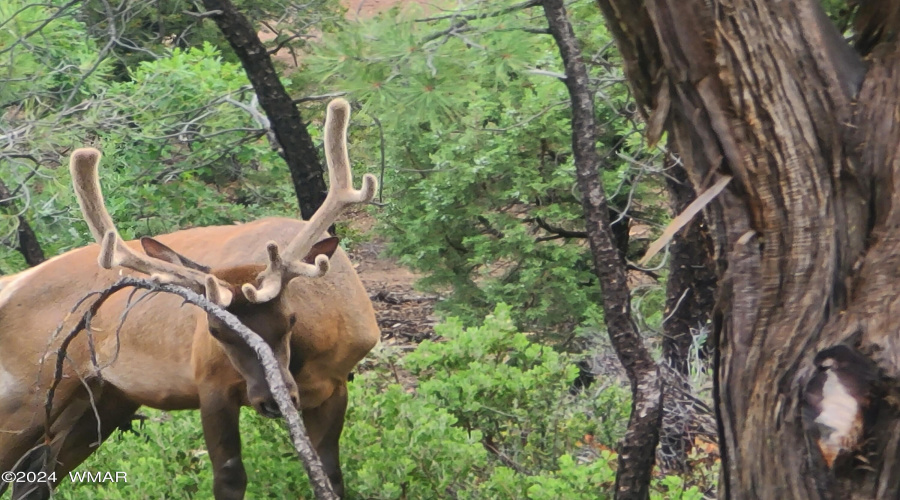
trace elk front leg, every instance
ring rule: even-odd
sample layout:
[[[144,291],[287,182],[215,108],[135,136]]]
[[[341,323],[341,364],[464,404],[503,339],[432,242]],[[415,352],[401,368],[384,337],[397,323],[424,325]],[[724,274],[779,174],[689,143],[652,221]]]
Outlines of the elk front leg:
[[[227,394],[223,394],[215,390],[206,392],[201,390],[200,409],[205,441],[212,464],[214,476],[214,496],[216,500],[243,500],[247,484],[247,477],[241,456],[241,444],[239,430],[239,417],[240,405],[239,401]]]
[[[344,484],[340,465],[339,442],[343,427],[348,398],[346,382],[337,387],[333,394],[318,407],[303,411],[303,417],[309,438],[319,456],[321,461],[335,492],[340,498],[344,498]]]

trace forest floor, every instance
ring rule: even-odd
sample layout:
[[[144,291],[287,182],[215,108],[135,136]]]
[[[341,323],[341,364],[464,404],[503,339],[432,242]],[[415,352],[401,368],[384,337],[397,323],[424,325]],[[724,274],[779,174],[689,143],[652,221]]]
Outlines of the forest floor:
[[[365,235],[367,240],[354,244],[348,253],[366,290],[371,298],[382,335],[382,342],[389,344],[415,344],[434,336],[434,326],[438,319],[434,313],[434,306],[439,297],[418,292],[414,288],[414,284],[421,276],[399,264],[395,258],[384,256],[385,239],[372,232],[377,220],[363,210],[349,212],[349,225],[352,231]]]

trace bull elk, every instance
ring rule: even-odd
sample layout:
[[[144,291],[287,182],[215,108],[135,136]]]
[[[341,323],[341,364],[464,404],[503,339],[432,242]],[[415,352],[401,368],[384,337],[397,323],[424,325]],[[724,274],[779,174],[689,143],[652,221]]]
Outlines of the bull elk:
[[[10,470],[21,456],[46,439],[58,479],[80,465],[116,427],[127,425],[140,405],[166,410],[200,409],[203,430],[214,473],[215,499],[243,499],[247,478],[242,462],[238,421],[240,406],[249,405],[266,417],[280,416],[256,355],[219,321],[171,294],[154,294],[132,305],[136,298],[124,290],[111,296],[90,323],[95,358],[94,362],[86,334],[80,336],[69,346],[66,372],[57,389],[49,422],[45,422],[43,407],[60,338],[52,334],[69,316],[70,309],[87,293],[110,286],[120,275],[146,274],[161,282],[187,286],[226,308],[271,346],[279,361],[294,402],[299,405],[310,438],[338,495],[344,495],[338,445],[347,405],[347,375],[380,339],[373,307],[351,263],[327,230],[345,206],[370,201],[376,188],[375,177],[366,174],[360,190],[354,190],[345,142],[350,106],[342,98],[329,103],[325,125],[325,149],[331,185],[324,204],[309,221],[272,217],[241,225],[196,228],[124,243],[105,208],[96,170],[101,154],[95,149],[79,149],[72,154],[70,166],[79,203],[91,232],[99,244],[73,250],[5,280],[0,295],[0,471]]]

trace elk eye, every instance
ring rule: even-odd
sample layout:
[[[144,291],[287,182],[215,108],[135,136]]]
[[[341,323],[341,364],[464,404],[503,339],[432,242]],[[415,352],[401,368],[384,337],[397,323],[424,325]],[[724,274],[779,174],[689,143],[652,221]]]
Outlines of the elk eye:
[[[289,317],[289,328],[292,328],[295,324],[297,320],[297,318],[296,314],[291,314]]]

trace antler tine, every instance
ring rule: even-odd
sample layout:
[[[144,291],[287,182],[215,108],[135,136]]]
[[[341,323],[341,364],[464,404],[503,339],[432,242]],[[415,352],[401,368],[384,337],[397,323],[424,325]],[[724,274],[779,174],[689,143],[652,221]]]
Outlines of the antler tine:
[[[333,223],[344,209],[353,204],[366,203],[372,200],[377,188],[377,181],[374,175],[368,174],[364,175],[361,190],[354,190],[352,184],[352,175],[347,150],[346,136],[350,114],[350,105],[345,99],[339,98],[329,102],[326,116],[324,137],[326,162],[328,166],[330,183],[329,191],[323,204],[291,241],[283,253],[283,258],[273,259],[272,245],[275,245],[274,255],[278,257],[278,248],[273,242],[269,242],[269,262],[267,268],[259,277],[262,286],[258,289],[249,284],[243,286],[243,292],[250,302],[263,302],[276,296],[287,279],[298,276],[322,276],[328,269],[328,256],[318,255],[314,265],[302,261],[324,231]]]
[[[97,171],[101,153],[93,148],[82,148],[74,151],[70,158],[70,170],[77,199],[83,215],[94,237],[101,247],[98,263],[101,267],[108,269],[119,266],[134,270],[148,275],[160,282],[186,286],[195,290],[203,290],[207,288],[207,275],[218,287],[218,301],[220,305],[226,306],[231,303],[232,295],[227,286],[207,274],[137,253],[125,244],[115,227],[114,223],[106,209]]]
[[[328,167],[330,184],[328,194],[324,203],[289,244],[284,253],[287,261],[297,261],[302,259],[316,242],[318,238],[336,219],[344,208],[353,204],[371,202],[377,188],[377,179],[369,173],[363,177],[362,188],[356,191],[352,186],[352,175],[348,156],[346,135],[350,116],[350,104],[344,99],[340,98],[329,102],[326,118],[324,138],[326,162]]]

